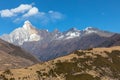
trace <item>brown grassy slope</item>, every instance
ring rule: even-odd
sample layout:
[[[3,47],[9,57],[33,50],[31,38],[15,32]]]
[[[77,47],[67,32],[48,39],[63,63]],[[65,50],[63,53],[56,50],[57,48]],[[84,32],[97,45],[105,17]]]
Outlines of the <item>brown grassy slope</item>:
[[[2,78],[6,79],[7,78],[13,80],[33,80],[119,80],[120,78],[120,46],[115,46],[117,47],[105,48],[97,48],[86,50],[80,50],[76,51],[69,55],[52,60],[44,63],[34,65],[30,67],[19,69],[14,69],[0,72]]]

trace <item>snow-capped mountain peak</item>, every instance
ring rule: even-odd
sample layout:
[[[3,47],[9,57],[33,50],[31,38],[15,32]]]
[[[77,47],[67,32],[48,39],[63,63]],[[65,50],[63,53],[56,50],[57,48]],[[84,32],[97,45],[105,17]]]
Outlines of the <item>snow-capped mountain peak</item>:
[[[29,30],[34,28],[31,23],[31,22],[27,20],[26,22],[25,20],[23,27],[25,30]]]
[[[38,34],[38,30],[34,27],[32,25],[30,22],[31,21],[26,20],[28,21],[25,21],[23,26],[16,29],[12,32],[9,34],[8,34],[1,36],[1,38],[11,43],[13,43],[17,45],[21,45],[25,42],[34,41],[38,41],[42,39],[43,38],[39,35]]]
[[[99,30],[96,28],[90,27],[88,27],[86,28],[82,31],[86,33],[85,34],[97,33]]]
[[[81,34],[80,30],[79,30],[75,28],[72,28],[68,30],[65,35],[66,37],[66,39],[75,38],[75,37],[79,37]]]
[[[23,29],[30,34],[38,34],[38,30],[32,25],[30,21],[26,20],[28,21],[25,21],[23,26],[22,29]]]

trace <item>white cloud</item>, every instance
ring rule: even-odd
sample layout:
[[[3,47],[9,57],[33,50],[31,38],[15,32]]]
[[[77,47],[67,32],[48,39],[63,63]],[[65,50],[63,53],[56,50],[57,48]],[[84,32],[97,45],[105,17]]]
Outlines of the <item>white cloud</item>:
[[[12,11],[14,13],[25,13],[23,12],[27,11],[32,8],[32,5],[25,4],[21,4],[19,7],[9,10]]]
[[[1,17],[9,17],[14,16],[14,13],[7,9],[6,10],[2,10],[0,11]]]
[[[34,7],[30,9],[27,13],[23,15],[23,17],[27,17],[38,14],[39,12],[38,8]]]
[[[20,13],[24,13],[32,8],[32,5],[24,4],[22,4],[16,8],[10,9],[1,10],[0,13],[1,17],[12,17]]]
[[[57,20],[61,20],[63,18],[63,14],[59,12],[50,10],[51,11],[45,12],[38,11],[40,10],[38,8],[33,6],[33,4],[21,4],[21,5],[15,8],[10,9],[0,10],[0,16],[4,18],[5,16],[6,18],[13,17],[10,19],[13,19],[13,22],[23,21],[26,20],[30,20],[28,19],[33,20],[39,20],[42,24],[46,24],[50,22],[56,22]]]

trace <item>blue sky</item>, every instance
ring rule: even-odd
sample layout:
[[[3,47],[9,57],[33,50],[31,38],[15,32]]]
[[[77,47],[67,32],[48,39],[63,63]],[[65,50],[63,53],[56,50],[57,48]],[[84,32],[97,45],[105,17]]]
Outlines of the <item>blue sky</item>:
[[[33,25],[37,27],[35,28],[42,29],[49,29],[47,30],[52,31],[55,29],[59,29],[60,31],[64,31],[69,29],[73,27],[75,27],[79,29],[83,29],[90,26],[95,27],[100,29],[109,31],[116,32],[120,33],[120,0],[10,0],[0,0],[0,35],[4,34],[5,33],[9,33],[16,28],[21,27],[23,24],[25,20],[30,20]]]

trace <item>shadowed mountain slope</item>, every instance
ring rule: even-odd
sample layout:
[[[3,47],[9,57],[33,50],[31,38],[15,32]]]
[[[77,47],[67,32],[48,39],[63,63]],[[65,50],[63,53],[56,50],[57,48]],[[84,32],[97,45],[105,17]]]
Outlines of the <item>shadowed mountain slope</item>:
[[[106,40],[97,47],[107,47],[116,46],[120,46],[120,34],[116,34]]]
[[[21,48],[17,46],[14,46],[14,45],[0,39],[0,70],[12,68],[19,68],[29,66],[39,62],[35,57]]]

